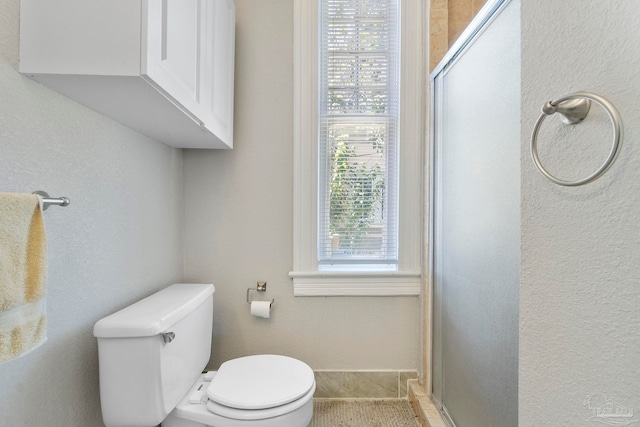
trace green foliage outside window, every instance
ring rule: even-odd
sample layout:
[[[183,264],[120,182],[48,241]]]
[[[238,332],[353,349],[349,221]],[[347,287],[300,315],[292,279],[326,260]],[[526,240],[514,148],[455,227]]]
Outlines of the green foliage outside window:
[[[352,251],[367,245],[367,239],[371,238],[369,234],[372,230],[371,226],[382,218],[385,187],[385,179],[383,167],[384,157],[384,141],[378,126],[358,126],[354,133],[362,135],[363,130],[367,139],[355,144],[353,135],[348,133],[341,133],[333,137],[332,149],[329,218],[329,231],[332,236],[339,236],[339,249],[343,251],[347,249]]]

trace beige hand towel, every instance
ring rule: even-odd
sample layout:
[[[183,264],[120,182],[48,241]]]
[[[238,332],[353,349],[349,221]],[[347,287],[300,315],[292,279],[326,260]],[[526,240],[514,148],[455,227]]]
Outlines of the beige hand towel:
[[[0,363],[6,362],[29,352],[43,343],[46,339],[46,306],[45,302],[46,262],[46,245],[44,224],[39,197],[35,195],[12,193],[0,193]]]

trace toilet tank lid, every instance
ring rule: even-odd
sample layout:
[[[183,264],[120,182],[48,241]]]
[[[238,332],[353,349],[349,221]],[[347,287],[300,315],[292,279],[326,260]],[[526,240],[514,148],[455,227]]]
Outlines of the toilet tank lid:
[[[186,284],[182,283],[172,285],[98,321],[94,327],[94,336],[100,338],[135,337],[155,336],[165,331],[196,308],[215,292],[214,284]]]

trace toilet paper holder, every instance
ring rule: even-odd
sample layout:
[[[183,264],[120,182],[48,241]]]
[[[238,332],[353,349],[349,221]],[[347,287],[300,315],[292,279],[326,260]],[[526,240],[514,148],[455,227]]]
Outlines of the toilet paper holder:
[[[246,297],[247,303],[251,304],[252,300],[253,301],[250,297],[251,297],[251,291],[264,292],[266,292],[267,286],[267,282],[257,282],[257,286],[254,290],[254,288],[248,288]],[[275,300],[273,298],[270,303],[273,304]]]

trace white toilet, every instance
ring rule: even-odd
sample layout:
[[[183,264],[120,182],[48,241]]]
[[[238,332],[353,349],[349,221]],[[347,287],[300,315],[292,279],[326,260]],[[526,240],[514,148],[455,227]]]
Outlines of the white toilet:
[[[315,386],[314,374],[310,367],[299,360],[279,355],[258,355],[239,358],[224,362],[218,371],[202,374],[211,354],[214,285],[209,284],[174,284],[97,322],[93,333],[98,340],[101,407],[106,427],[152,427],[160,424],[165,427],[306,427],[312,418]]]

